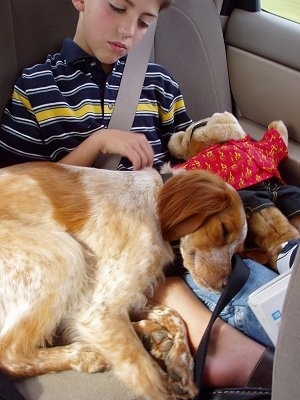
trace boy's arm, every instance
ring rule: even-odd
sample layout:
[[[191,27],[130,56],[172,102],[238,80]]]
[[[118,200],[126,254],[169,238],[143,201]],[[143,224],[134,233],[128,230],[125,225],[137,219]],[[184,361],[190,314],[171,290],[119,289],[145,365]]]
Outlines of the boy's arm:
[[[143,168],[152,166],[154,156],[154,152],[145,135],[136,133],[128,132],[112,129],[101,129],[96,131],[72,151],[60,160],[61,163],[85,166],[92,166],[98,157],[102,154],[117,154],[128,158],[132,162],[134,170],[138,170]]]
[[[9,102],[4,112],[0,132],[0,167],[7,166],[28,161],[39,160],[50,160],[45,151],[44,144],[39,125],[31,109],[30,103],[24,92],[20,88],[16,86]]]
[[[92,166],[100,154],[117,154],[128,158],[132,163],[135,170],[147,167],[152,166],[154,154],[153,150],[146,137],[142,134],[109,129],[99,129],[92,134],[67,155],[58,161],[62,163],[85,166]],[[25,107],[18,107],[17,112],[11,104],[5,111],[0,133],[0,167],[31,161],[52,161],[50,157],[46,152],[46,147],[38,124],[35,119],[33,114]]]
[[[21,80],[18,86],[16,83],[12,97],[4,113],[0,134],[0,167],[31,161],[53,161],[49,153],[49,150],[45,142],[42,131],[33,111],[25,90],[22,89]],[[132,163],[134,169],[140,169],[148,166],[152,166],[154,154],[152,148],[144,135],[108,129],[99,129],[86,139],[68,154],[58,161],[62,163],[86,166],[92,166],[100,154],[117,154],[127,157]]]

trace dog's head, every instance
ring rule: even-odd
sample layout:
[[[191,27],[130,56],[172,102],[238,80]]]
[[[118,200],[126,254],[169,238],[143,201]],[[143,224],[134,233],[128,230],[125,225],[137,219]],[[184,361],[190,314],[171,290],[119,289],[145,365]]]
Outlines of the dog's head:
[[[165,183],[160,192],[158,200],[158,210],[163,238],[168,241],[182,240],[180,246],[184,262],[184,266],[188,269],[196,283],[216,291],[221,291],[227,283],[228,278],[231,272],[231,259],[233,254],[242,250],[247,230],[247,224],[243,205],[237,192],[219,177],[207,171],[201,170],[197,171],[181,171],[176,173]]]

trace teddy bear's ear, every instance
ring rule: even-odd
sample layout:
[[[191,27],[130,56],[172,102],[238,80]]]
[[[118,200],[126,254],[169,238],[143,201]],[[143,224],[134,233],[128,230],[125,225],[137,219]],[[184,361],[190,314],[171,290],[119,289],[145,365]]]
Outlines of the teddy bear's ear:
[[[268,129],[270,129],[272,128],[278,131],[286,145],[288,148],[288,131],[286,125],[280,120],[276,120],[278,121],[273,121],[268,125]]]
[[[184,131],[180,131],[173,134],[170,139],[168,145],[169,150],[172,155],[179,159],[186,159],[187,147],[187,142],[185,139],[186,132]]]

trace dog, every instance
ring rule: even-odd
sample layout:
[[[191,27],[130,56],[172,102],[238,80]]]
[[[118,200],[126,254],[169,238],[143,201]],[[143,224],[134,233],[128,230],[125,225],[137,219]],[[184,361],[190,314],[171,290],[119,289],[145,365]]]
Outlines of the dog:
[[[241,201],[235,191],[218,177],[206,171],[176,171],[164,184],[159,173],[153,169],[131,172],[112,171],[44,162],[33,162],[0,169],[0,234],[1,238],[0,261],[0,368],[14,378],[26,377],[69,369],[93,373],[109,368],[142,398],[152,400],[174,399],[166,374],[145,349],[130,320],[130,313],[143,309],[155,286],[163,276],[164,267],[172,262],[174,257],[170,241],[181,239],[184,262],[196,280],[206,274],[205,283],[221,288],[230,273],[230,262],[232,254],[244,239],[246,222]],[[213,280],[209,267],[219,276]],[[60,346],[54,345],[57,335],[60,339]]]

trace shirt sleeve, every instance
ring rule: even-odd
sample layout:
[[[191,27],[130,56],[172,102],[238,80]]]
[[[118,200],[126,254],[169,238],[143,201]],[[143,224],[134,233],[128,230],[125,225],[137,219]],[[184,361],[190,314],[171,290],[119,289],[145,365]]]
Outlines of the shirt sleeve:
[[[32,110],[31,105],[25,90],[24,91],[22,78],[19,78],[14,87],[12,95],[4,111],[0,133],[0,164],[2,167],[34,160],[49,160],[49,157],[45,153],[44,143],[39,125]]]
[[[160,115],[160,121],[161,125],[160,130],[162,134],[163,141],[167,144],[172,134],[179,131],[186,130],[190,126],[193,121],[191,119],[188,115],[183,97],[180,88],[178,84],[168,72],[161,66],[162,70],[163,80],[164,82],[162,86],[164,91],[159,91],[160,95],[158,99],[159,103]]]

